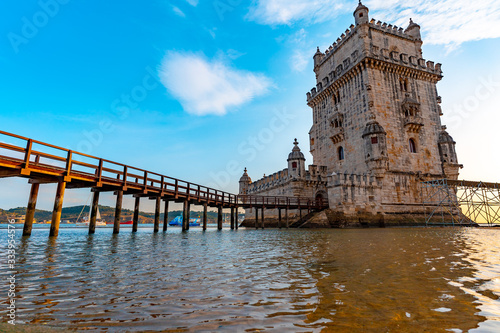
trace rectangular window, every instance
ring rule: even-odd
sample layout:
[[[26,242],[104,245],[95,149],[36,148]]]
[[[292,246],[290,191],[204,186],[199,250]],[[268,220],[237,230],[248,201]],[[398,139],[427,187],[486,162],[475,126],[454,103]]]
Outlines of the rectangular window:
[[[377,144],[378,142],[378,137],[372,137],[371,140],[372,145],[373,144]]]

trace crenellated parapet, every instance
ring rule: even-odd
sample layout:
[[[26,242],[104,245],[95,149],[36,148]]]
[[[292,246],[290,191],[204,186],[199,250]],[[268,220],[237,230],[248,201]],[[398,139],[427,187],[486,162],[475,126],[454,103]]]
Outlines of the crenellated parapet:
[[[293,181],[302,181],[306,184],[313,185],[317,185],[320,183],[325,186],[327,181],[328,176],[327,167],[323,166],[309,165],[308,169],[303,177],[297,179],[293,177],[289,174],[288,169],[285,169],[264,177],[256,181],[249,184],[247,190],[247,194],[255,194],[260,193],[264,191],[269,191],[288,184]]]
[[[353,66],[349,66],[347,71],[343,67],[338,71],[333,71],[329,74],[334,80],[328,79],[326,85],[319,83],[316,88],[312,88],[311,91],[306,93],[308,106],[312,107],[319,102],[329,97],[333,98],[333,94],[339,90],[352,78],[360,74],[366,68],[373,68],[378,70],[391,72],[417,79],[421,79],[435,83],[442,79],[442,71],[440,63],[435,64],[431,61],[427,61],[422,58],[408,57],[412,60],[405,65],[405,60],[398,60],[395,52],[391,52],[394,56],[387,58],[381,54],[373,54],[369,57],[365,57],[364,59]],[[404,58],[407,54],[402,54]]]

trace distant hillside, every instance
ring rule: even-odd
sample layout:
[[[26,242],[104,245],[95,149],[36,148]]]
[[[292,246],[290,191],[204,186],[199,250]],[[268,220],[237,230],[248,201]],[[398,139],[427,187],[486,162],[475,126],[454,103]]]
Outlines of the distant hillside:
[[[66,207],[62,209],[61,220],[64,221],[76,222],[80,214],[79,223],[84,217],[88,217],[89,211],[89,206],[81,206]],[[26,207],[19,207],[6,210],[0,209],[0,223],[6,223],[8,219],[21,218],[21,216],[26,214]],[[102,220],[109,222],[114,220],[115,207],[99,206],[100,215]],[[50,221],[52,217],[52,211],[38,210],[35,211],[35,218],[37,222]],[[140,212],[139,215],[139,223],[154,223],[154,213]],[[126,221],[133,219],[133,210],[126,209],[122,209],[121,220]],[[182,210],[168,211],[168,221],[169,221],[182,214]],[[207,218],[209,223],[215,223],[217,219],[217,213],[208,211]],[[190,212],[190,218],[201,218],[203,213],[201,212]],[[160,213],[160,221],[163,221],[164,214]]]

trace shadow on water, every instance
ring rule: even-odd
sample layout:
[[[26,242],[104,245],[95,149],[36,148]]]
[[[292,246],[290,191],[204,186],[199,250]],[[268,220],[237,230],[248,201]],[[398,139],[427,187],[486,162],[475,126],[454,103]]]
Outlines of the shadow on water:
[[[114,236],[108,229],[98,229],[94,235],[88,235],[86,230],[62,230],[58,238],[48,238],[48,231],[35,230],[31,238],[20,238],[18,246],[18,273],[19,319],[26,323],[51,325],[75,329],[130,331],[243,331],[247,330],[308,332],[333,331],[379,331],[390,332],[413,331],[491,331],[500,330],[499,280],[500,272],[498,231],[487,233],[473,229],[437,229],[303,230],[244,230],[219,232],[214,228],[203,231],[198,227],[183,233],[177,228],[169,228],[167,232],[154,233],[149,229],[140,229],[136,234],[124,230]]]

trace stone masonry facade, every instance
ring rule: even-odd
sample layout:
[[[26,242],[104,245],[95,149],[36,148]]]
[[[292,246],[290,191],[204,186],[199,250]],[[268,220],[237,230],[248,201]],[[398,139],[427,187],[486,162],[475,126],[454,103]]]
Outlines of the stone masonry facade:
[[[355,22],[324,53],[319,50],[313,55],[316,86],[307,93],[307,105],[312,108],[313,123],[309,133],[310,139],[310,149],[314,164],[305,170],[305,161],[296,141],[288,160],[288,168],[252,183],[246,172],[240,181],[240,194],[321,197],[328,200],[330,209],[346,216],[357,216],[361,214],[395,216],[403,214],[422,215],[425,208],[422,203],[421,181],[446,178],[457,179],[461,166],[457,160],[454,141],[441,123],[441,98],[437,92],[436,85],[442,78],[441,64],[424,60],[422,53],[422,43],[419,26],[411,20],[406,29],[401,28],[369,18],[369,9],[360,2],[354,13]]]

